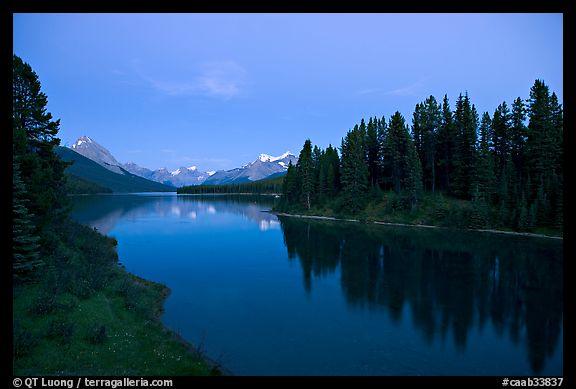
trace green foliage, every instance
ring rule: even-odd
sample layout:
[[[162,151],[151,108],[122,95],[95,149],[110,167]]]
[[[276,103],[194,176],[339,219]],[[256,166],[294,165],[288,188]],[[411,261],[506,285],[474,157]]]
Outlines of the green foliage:
[[[342,142],[340,159],[331,145],[325,151],[307,142],[301,154],[312,168],[304,181],[303,169],[290,171],[282,189],[284,196],[277,210],[310,214],[341,215],[370,218],[379,215],[384,219],[395,218],[401,213],[409,219],[416,214],[431,211],[424,218],[432,223],[465,228],[502,228],[532,231],[541,228],[563,230],[563,111],[555,92],[551,94],[543,81],[536,80],[527,104],[519,97],[515,99],[510,110],[506,102],[502,102],[495,111],[493,119],[485,112],[481,120],[467,93],[458,97],[455,110],[451,110],[447,94],[440,107],[433,95],[415,106],[412,121],[411,135],[401,114],[397,111],[386,124],[384,119],[370,118],[367,125],[364,119],[344,136]],[[439,192],[461,201],[448,201],[442,196],[433,198],[440,202],[431,206],[423,204],[424,192]],[[529,117],[528,126],[523,122]],[[429,210],[418,210],[421,206]]]
[[[466,92],[464,96],[460,95],[456,104],[456,110],[454,113],[454,124],[456,139],[453,160],[453,165],[452,180],[449,189],[454,196],[465,199],[471,199],[473,190],[473,177],[475,176],[476,148],[477,139],[476,135],[478,124],[478,115]]]
[[[13,159],[19,163],[20,176],[26,188],[27,208],[34,217],[35,224],[40,228],[50,221],[61,217],[67,211],[67,201],[64,190],[65,179],[63,174],[66,164],[55,155],[53,149],[61,142],[56,136],[59,129],[59,120],[52,120],[52,114],[46,111],[47,97],[41,90],[41,86],[37,75],[26,62],[14,54],[13,59]]]
[[[56,374],[79,375],[210,375],[212,368],[163,326],[158,319],[168,290],[163,286],[145,281],[121,270],[117,265],[116,242],[87,227],[71,222],[59,229],[54,227],[51,239],[59,241],[54,244],[62,254],[55,254],[47,261],[49,270],[38,284],[23,284],[15,291],[14,304],[14,335],[13,362],[15,375],[51,375]],[[74,284],[90,284],[89,293],[85,295],[76,291]],[[106,276],[105,281],[99,284],[94,281],[92,273],[99,273]],[[66,274],[73,272],[72,278],[68,279]]]
[[[39,238],[36,233],[32,220],[33,215],[28,212],[26,205],[29,201],[26,197],[26,189],[20,177],[19,164],[13,160],[13,170],[12,221],[12,233],[13,277],[16,282],[21,282],[30,279],[35,276],[37,269],[43,266],[44,262],[40,259],[39,252]]]
[[[492,129],[492,122],[489,115],[486,111],[482,117],[480,128],[480,139],[477,156],[476,167],[476,174],[473,183],[475,190],[474,198],[479,198],[486,202],[491,203],[494,199],[496,192],[496,182],[494,158],[490,148]]]
[[[75,324],[69,321],[53,320],[49,324],[47,332],[47,338],[55,340],[59,343],[63,345],[67,345],[71,343],[74,334]]]
[[[23,327],[17,319],[13,323],[13,357],[18,358],[25,357],[30,355],[36,345],[38,344],[39,340],[37,336],[31,331]]]
[[[388,128],[388,135],[385,141],[385,148],[386,156],[385,160],[386,172],[388,173],[392,188],[396,193],[407,192],[410,197],[410,203],[414,206],[422,189],[422,173],[420,160],[418,158],[416,148],[410,136],[403,117],[398,111],[391,118]]]
[[[296,166],[296,170],[298,175],[301,188],[300,187],[301,200],[308,210],[311,208],[311,200],[315,193],[315,165],[312,156],[311,140],[307,139],[299,155],[298,161]]]
[[[112,189],[105,187],[90,181],[84,179],[74,174],[67,174],[66,189],[67,194],[93,194],[108,193],[112,193]]]
[[[368,188],[368,167],[365,160],[364,142],[365,138],[365,131],[363,127],[356,126],[353,130],[349,131],[346,136],[342,141],[341,180],[343,196],[346,202],[346,208],[353,213],[361,208],[363,196]]]
[[[422,103],[417,104],[413,116],[412,134],[415,145],[423,172],[423,184],[426,189],[434,192],[436,187],[436,166],[438,133],[441,122],[441,108],[434,97],[435,96],[431,96]]]
[[[237,194],[241,193],[262,194],[278,194],[283,193],[283,187],[286,175],[252,182],[220,185],[207,185],[185,186],[177,189],[177,194]],[[291,163],[290,162],[289,168],[290,170]]]
[[[106,327],[107,326],[99,324],[101,325],[95,325],[91,330],[88,338],[89,342],[96,345],[101,344],[105,342],[107,338],[107,332]]]

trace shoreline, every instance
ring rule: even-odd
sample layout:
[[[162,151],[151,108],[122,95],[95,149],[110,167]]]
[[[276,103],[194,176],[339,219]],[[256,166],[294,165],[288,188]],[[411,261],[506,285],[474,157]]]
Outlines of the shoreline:
[[[235,375],[229,370],[224,367],[224,366],[208,356],[196,346],[187,340],[178,332],[169,327],[164,323],[162,322],[161,318],[164,312],[164,306],[167,299],[171,293],[171,289],[167,286],[160,283],[156,283],[163,288],[160,294],[160,298],[158,302],[159,309],[155,318],[160,325],[174,338],[174,340],[186,347],[187,351],[205,362],[211,369],[214,374],[212,375],[229,376]],[[130,275],[148,283],[155,283],[154,281],[147,280],[126,271]]]
[[[382,225],[396,227],[403,227],[437,229],[449,230],[452,229],[448,227],[420,224],[416,224],[396,223],[380,221],[362,221],[358,219],[350,219],[338,218],[330,216],[308,215],[291,214],[283,212],[278,212],[270,210],[269,212],[279,216],[313,219],[318,220],[336,221],[353,222],[358,223]],[[458,228],[459,231],[482,232],[496,234],[502,234],[514,236],[518,236],[538,238],[546,238],[550,239],[563,240],[563,236],[555,236],[524,232],[507,231],[491,229],[464,229]]]

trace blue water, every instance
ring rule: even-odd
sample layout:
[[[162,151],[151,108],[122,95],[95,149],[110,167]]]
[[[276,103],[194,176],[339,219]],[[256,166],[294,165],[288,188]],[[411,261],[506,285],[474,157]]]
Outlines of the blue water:
[[[164,323],[237,375],[563,375],[563,329],[562,242],[555,240],[427,230],[279,218],[268,212],[275,200],[265,196],[178,196],[171,194],[76,196],[73,217],[117,239],[120,262],[133,274],[168,285],[172,292],[165,304]]]

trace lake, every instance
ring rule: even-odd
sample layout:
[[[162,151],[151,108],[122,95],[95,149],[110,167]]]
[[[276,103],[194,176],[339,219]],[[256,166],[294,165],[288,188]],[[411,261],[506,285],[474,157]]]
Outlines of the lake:
[[[74,196],[73,218],[117,239],[120,262],[133,274],[167,285],[171,289],[162,318],[163,323],[237,375],[492,375],[501,376],[536,375],[563,376],[563,244],[561,240],[508,236],[485,233],[383,226],[282,217],[267,212],[277,200],[270,196],[185,196],[153,194]]]

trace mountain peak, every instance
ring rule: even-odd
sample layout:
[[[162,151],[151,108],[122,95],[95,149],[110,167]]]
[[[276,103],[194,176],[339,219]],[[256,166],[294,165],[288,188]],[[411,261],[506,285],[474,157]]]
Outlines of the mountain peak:
[[[75,149],[80,146],[84,143],[91,144],[89,143],[94,143],[92,139],[90,137],[86,136],[80,136],[77,140],[72,146],[73,149]]]
[[[279,156],[275,157],[271,156],[267,154],[260,154],[258,158],[261,162],[273,162],[284,159],[285,158],[291,155],[294,155],[289,151],[288,151],[283,154]]]
[[[124,175],[124,173],[120,167],[121,165],[108,150],[88,136],[84,135],[77,139],[77,141],[70,147],[76,152],[96,162],[107,169],[115,173]]]

